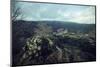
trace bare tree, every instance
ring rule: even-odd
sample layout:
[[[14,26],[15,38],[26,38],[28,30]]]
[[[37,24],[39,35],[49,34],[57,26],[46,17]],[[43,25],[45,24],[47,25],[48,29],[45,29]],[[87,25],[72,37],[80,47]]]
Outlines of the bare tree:
[[[25,19],[25,17],[22,12],[21,9],[22,8],[18,6],[19,1],[17,0],[12,0],[11,3],[11,13],[12,11],[11,16],[12,21],[16,21],[19,17],[19,20],[22,20],[24,17]]]

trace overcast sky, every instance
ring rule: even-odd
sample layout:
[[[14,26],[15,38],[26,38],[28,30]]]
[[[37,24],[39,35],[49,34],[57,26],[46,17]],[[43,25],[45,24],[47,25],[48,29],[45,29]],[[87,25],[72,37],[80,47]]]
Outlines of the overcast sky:
[[[86,23],[88,24],[95,23],[95,6],[85,6],[75,5],[71,5],[65,4],[67,5],[61,4],[55,4],[41,3],[37,3],[23,2],[19,2],[17,6],[21,8],[21,10],[23,13],[25,17],[24,20],[33,21],[48,20],[64,21],[70,21],[78,23]]]

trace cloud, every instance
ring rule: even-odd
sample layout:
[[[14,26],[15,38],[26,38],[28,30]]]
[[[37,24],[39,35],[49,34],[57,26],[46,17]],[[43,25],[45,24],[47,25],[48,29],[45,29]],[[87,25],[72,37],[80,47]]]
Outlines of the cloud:
[[[78,7],[77,9],[79,10],[73,10],[73,9],[70,11],[66,10],[66,11],[59,10],[58,12],[62,18],[62,19],[66,21],[70,21],[80,23],[85,23],[90,24],[91,23],[95,23],[95,7],[94,6],[90,6],[90,7],[85,8],[81,10],[80,11]]]
[[[90,7],[85,10],[81,12],[79,12],[81,13],[75,16],[77,17],[71,19],[74,21],[80,23],[86,23],[90,24],[91,23],[95,23],[95,8],[94,7]]]
[[[41,20],[51,20],[66,21],[70,21],[78,23],[95,23],[95,7],[93,6],[86,6],[72,5],[67,5],[53,4],[35,3],[22,2],[18,5],[22,8],[23,15],[24,13],[26,17],[23,19],[28,20],[38,20],[36,21]]]

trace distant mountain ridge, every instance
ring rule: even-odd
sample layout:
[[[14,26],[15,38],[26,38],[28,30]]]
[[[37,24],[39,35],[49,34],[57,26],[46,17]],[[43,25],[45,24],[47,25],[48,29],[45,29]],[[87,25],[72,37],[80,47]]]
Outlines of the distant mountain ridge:
[[[13,25],[16,26],[20,27],[21,25],[21,28],[19,29],[26,27],[24,28],[29,28],[31,30],[32,27],[34,30],[34,26],[35,28],[37,24],[40,23],[45,23],[53,28],[54,31],[60,28],[68,29],[69,31],[74,32],[77,30],[78,31],[84,33],[86,33],[92,30],[95,30],[95,24],[82,24],[73,22],[59,21],[48,21],[50,20],[46,21],[28,21],[21,20],[13,22]]]

